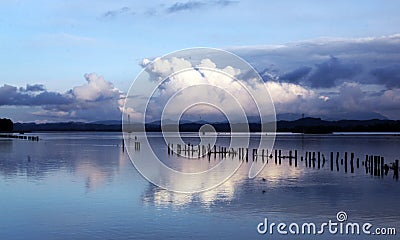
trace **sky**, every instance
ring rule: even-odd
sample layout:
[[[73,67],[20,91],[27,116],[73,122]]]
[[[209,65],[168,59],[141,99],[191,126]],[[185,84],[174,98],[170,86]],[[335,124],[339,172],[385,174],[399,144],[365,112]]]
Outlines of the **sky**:
[[[124,97],[135,78],[143,69],[143,59],[153,59],[173,51],[194,47],[210,47],[228,50],[247,60],[257,69],[270,90],[278,114],[288,114],[318,116],[328,119],[343,118],[378,118],[400,119],[400,46],[399,16],[400,1],[329,1],[233,1],[228,0],[192,1],[71,1],[43,0],[35,1],[0,1],[0,117],[10,118],[16,122],[93,121],[120,118]]]

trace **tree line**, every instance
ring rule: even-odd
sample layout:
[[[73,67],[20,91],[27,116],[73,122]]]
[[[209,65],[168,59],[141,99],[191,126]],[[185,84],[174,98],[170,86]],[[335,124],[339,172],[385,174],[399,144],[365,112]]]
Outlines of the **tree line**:
[[[13,130],[13,122],[9,119],[3,118],[1,119],[0,120],[0,132],[12,132]]]

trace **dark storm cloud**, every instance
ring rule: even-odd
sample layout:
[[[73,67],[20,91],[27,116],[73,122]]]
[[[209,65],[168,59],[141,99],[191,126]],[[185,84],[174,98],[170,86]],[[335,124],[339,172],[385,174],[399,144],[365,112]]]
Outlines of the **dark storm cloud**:
[[[333,87],[338,86],[344,82],[357,82],[363,84],[377,84],[391,87],[395,87],[399,86],[399,67],[394,65],[400,61],[400,34],[388,36],[353,39],[332,39],[326,38],[279,45],[229,48],[229,49],[252,64],[259,72],[268,77],[278,74],[279,80],[285,82],[296,83],[316,89]],[[312,68],[308,74],[308,68]]]
[[[312,72],[309,78],[306,79],[306,84],[308,84],[313,88],[328,88],[336,86],[337,80],[349,80],[357,74],[361,72],[361,66],[357,64],[352,63],[348,63],[344,64],[337,58],[332,56],[329,60],[315,65],[315,71]]]
[[[10,85],[4,84],[0,89],[0,106],[10,105],[21,106],[37,106],[46,105],[53,104],[51,105],[58,104],[67,104],[71,103],[71,99],[67,96],[56,92],[50,92],[43,90],[45,89],[43,85],[28,85],[26,89],[22,89],[23,91],[18,90],[18,88]],[[33,94],[30,92],[36,92],[39,91],[43,91],[38,94]]]
[[[279,79],[287,82],[294,83],[298,83],[303,79],[310,73],[312,69],[311,67],[303,66],[302,66],[290,72],[288,72],[280,76]]]
[[[42,84],[32,84],[34,85],[27,84],[26,88],[22,88],[21,86],[20,91],[27,92],[37,92],[46,91],[45,86]]]
[[[389,88],[399,88],[400,86],[400,65],[396,64],[398,65],[394,65],[385,67],[378,68],[371,70],[371,74],[377,79],[378,83],[386,85]]]
[[[292,88],[304,88],[312,92],[311,96],[302,102],[287,104],[275,104],[279,113],[304,113],[314,116],[325,118],[332,117],[334,113],[336,119],[345,118],[355,119],[359,118],[363,119],[382,116],[394,119],[400,119],[400,34],[387,36],[345,39],[335,39],[325,38],[278,45],[239,47],[228,49],[248,61],[258,71],[265,81],[293,84]]]

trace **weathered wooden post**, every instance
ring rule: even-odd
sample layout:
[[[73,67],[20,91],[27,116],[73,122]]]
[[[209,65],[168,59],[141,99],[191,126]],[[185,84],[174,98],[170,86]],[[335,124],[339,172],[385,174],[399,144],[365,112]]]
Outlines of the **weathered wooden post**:
[[[297,150],[295,150],[295,167],[297,167],[298,163],[298,158],[297,160],[298,153],[297,155]]]
[[[316,157],[315,154],[316,156],[315,152],[313,152],[312,159],[313,168],[315,168]]]
[[[336,166],[338,172],[339,170],[339,152],[337,152],[336,155]]]
[[[262,149],[262,160],[264,163],[264,149]]]
[[[370,168],[369,167],[370,174],[372,177],[374,169],[373,168],[373,158],[372,154],[369,158],[369,162]]]
[[[278,157],[279,161],[279,165],[281,165],[281,150],[279,150],[279,156]]]
[[[348,161],[347,156],[348,155],[346,151],[345,153],[345,157],[344,155],[345,161],[345,173],[347,173],[347,168],[348,170],[347,165]]]
[[[320,153],[319,150],[317,156],[318,154],[318,169],[320,169],[320,159],[321,161],[320,157]]]
[[[397,181],[399,177],[399,160],[395,160],[394,169],[394,176]]]
[[[351,173],[354,173],[354,153],[351,153],[350,165],[351,169]]]
[[[330,155],[330,166],[332,172],[333,170],[333,152],[331,152]]]
[[[216,145],[213,146],[214,150],[214,160],[216,157]]]
[[[200,158],[201,145],[198,145],[197,152],[198,150],[198,158]]]
[[[380,166],[380,156],[377,156],[377,176],[380,176],[380,171],[381,173]]]

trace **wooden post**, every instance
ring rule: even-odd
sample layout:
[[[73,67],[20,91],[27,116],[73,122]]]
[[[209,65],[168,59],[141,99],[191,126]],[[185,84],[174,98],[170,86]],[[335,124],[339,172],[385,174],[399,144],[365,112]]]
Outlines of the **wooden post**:
[[[278,158],[279,162],[279,165],[281,165],[281,150],[279,150],[279,154]]]
[[[264,163],[264,149],[262,149],[262,160]]]
[[[351,169],[351,173],[354,173],[354,153],[351,153],[350,165]]]
[[[330,166],[332,172],[333,170],[333,152],[331,152],[330,155]]]
[[[320,157],[320,153],[318,150],[318,169],[320,169],[320,159],[321,161]]]
[[[200,158],[201,145],[198,145],[198,149],[197,147],[198,153],[198,158]]]
[[[381,156],[381,162],[380,160],[381,166],[380,165],[381,168],[381,177],[383,177],[384,173],[384,158],[385,157]]]
[[[381,169],[380,168],[380,158],[381,160],[380,156],[377,156],[377,176],[380,176]]]
[[[246,148],[246,162],[248,162],[248,148]]]
[[[295,167],[297,167],[298,162],[297,155],[298,157],[297,153],[297,150],[295,150]]]
[[[336,155],[336,166],[338,172],[339,170],[339,152],[337,152]]]
[[[213,146],[214,150],[214,160],[216,157],[216,145]]]
[[[316,157],[314,156],[316,155],[314,151],[312,157],[313,168],[315,168]]]
[[[372,154],[369,158],[369,161],[370,165],[369,163],[370,167],[370,174],[372,177],[373,173],[373,169],[374,171],[373,166],[373,157]]]
[[[347,173],[347,168],[348,170],[347,165],[348,161],[347,156],[348,155],[346,151],[345,153],[345,157],[344,155],[345,161],[345,173]]]
[[[275,160],[275,164],[277,164],[277,149],[275,149],[275,156],[274,154]]]
[[[290,149],[289,154],[289,164],[291,167],[292,163],[292,152]]]

